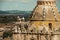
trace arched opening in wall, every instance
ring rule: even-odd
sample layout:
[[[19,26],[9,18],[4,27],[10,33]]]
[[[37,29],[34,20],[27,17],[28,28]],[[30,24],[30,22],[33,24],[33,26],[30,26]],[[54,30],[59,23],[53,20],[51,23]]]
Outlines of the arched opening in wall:
[[[44,2],[41,3],[44,5]]]
[[[48,5],[48,2],[46,2],[46,5]]]
[[[33,40],[35,39],[30,39]]]
[[[42,5],[42,2],[39,2],[39,5]]]
[[[52,31],[52,23],[48,23],[50,31],[51,29]]]
[[[34,40],[36,39],[32,37],[30,40]]]
[[[29,31],[33,32],[33,28],[32,30]]]

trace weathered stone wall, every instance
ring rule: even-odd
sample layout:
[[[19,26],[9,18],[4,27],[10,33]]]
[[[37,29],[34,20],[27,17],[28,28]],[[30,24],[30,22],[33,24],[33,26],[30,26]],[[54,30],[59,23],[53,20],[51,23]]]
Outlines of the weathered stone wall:
[[[31,33],[28,34],[14,34],[13,39],[16,40],[60,40],[60,34],[59,33],[55,34],[56,33],[52,34],[40,34],[36,33],[30,34]],[[20,37],[18,36],[20,35]]]

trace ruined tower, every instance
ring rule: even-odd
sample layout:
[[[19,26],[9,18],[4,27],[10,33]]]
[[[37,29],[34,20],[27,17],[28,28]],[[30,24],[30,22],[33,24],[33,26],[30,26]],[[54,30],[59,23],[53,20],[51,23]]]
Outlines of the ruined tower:
[[[56,0],[37,0],[37,4],[32,13],[30,17],[30,19],[31,25],[36,27],[37,28],[44,27],[42,26],[46,27],[49,27],[50,29],[58,27],[56,28],[59,28],[60,26],[60,16],[59,11],[56,6]]]

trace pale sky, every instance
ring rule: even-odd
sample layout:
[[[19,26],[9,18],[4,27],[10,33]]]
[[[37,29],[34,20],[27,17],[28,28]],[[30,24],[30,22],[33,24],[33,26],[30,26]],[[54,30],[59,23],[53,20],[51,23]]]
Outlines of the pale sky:
[[[36,1],[38,0],[0,0],[0,10],[5,10],[3,11],[8,10],[15,10],[28,11],[32,11],[35,6],[36,6]],[[57,2],[57,6],[60,11],[60,0],[56,0]]]

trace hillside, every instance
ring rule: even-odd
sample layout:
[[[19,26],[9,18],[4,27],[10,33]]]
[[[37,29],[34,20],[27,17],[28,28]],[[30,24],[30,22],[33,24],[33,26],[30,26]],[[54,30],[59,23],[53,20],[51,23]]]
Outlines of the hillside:
[[[24,19],[28,19],[32,11],[20,11],[16,10],[13,10],[9,11],[0,11],[0,23],[7,23],[15,21],[17,21],[17,16],[24,17],[26,18]]]

